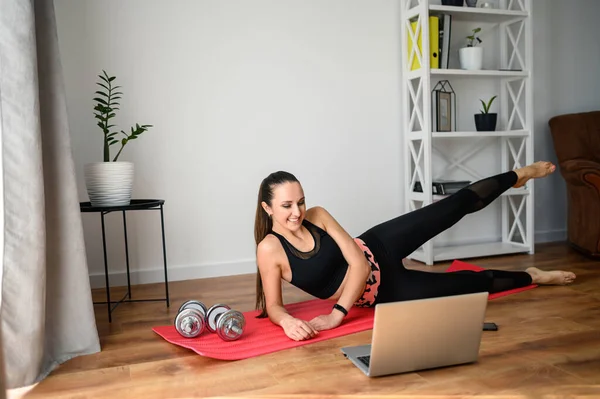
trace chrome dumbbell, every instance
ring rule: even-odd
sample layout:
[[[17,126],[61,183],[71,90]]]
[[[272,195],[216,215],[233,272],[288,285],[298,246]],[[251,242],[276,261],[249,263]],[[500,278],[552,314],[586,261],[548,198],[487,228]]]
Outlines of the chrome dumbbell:
[[[228,305],[220,304],[215,304],[206,312],[206,319],[207,329],[212,332],[217,334],[223,341],[233,341],[238,339],[243,335],[245,324],[246,324],[244,316],[241,312],[231,309]]]
[[[184,337],[189,338],[193,338],[201,335],[207,326],[206,319],[207,310],[205,305],[201,302],[196,300],[190,300],[183,303],[180,307],[174,322],[177,332]]]

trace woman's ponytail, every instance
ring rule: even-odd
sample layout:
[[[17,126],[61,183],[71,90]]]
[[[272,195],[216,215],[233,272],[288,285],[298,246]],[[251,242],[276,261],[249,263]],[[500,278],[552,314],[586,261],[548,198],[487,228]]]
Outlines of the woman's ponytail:
[[[264,179],[261,183],[258,194],[254,230],[255,241],[257,248],[260,243],[272,230],[273,225],[272,220],[262,206],[263,202],[272,207],[273,194],[275,187],[281,184],[291,182],[298,182],[295,176],[287,172],[279,171],[271,174]],[[256,309],[261,311],[257,318],[264,318],[268,316],[266,308],[266,302],[260,272],[257,264],[256,291]]]

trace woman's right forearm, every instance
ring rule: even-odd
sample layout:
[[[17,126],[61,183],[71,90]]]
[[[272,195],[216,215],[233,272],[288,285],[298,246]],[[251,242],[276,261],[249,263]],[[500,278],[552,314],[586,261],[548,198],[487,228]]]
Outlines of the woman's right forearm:
[[[272,323],[281,327],[286,335],[290,338],[297,341],[308,339],[318,335],[318,331],[308,322],[303,320],[298,319],[289,314],[282,305],[277,305],[266,308]]]
[[[283,306],[273,306],[268,309],[268,314],[271,321],[275,324],[281,326],[281,322],[287,319],[293,319],[293,316],[290,315]]]

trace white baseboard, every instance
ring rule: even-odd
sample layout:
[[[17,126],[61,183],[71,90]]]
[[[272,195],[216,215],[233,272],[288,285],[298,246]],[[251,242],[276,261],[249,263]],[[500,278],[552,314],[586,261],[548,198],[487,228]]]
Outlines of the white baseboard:
[[[554,242],[567,241],[567,229],[556,229],[558,230],[536,231],[534,237],[535,243],[541,243]]]
[[[226,276],[254,273],[256,272],[256,265],[255,260],[247,260],[245,261],[228,262],[208,265],[194,266],[169,266],[167,271],[168,273],[168,282]],[[160,268],[130,271],[130,279],[132,285],[155,283],[164,282],[164,268]],[[109,273],[110,287],[127,286],[126,270],[123,270],[119,272]],[[95,273],[90,276],[90,283],[92,288],[105,288],[105,278],[104,273]]]

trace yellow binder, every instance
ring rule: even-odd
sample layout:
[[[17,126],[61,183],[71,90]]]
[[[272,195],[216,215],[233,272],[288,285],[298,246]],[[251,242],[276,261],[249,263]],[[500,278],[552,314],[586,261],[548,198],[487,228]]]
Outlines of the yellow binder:
[[[430,68],[433,69],[439,68],[439,17],[435,16],[429,16],[429,33],[430,55]],[[422,33],[420,29],[417,39],[417,43],[418,53],[422,56]],[[413,58],[410,70],[420,69],[420,63],[415,53]],[[412,38],[409,32],[408,41],[408,56],[407,61],[410,57],[413,46]],[[417,22],[415,21],[410,23],[413,35],[417,29]]]

